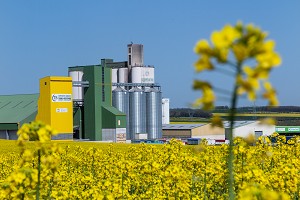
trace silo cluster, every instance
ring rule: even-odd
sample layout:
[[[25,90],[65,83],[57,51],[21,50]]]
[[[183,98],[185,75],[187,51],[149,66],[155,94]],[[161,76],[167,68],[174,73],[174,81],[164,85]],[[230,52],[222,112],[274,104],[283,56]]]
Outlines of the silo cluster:
[[[129,140],[133,140],[137,138],[137,134],[147,134],[147,139],[157,139],[162,137],[162,97],[160,87],[154,81],[154,66],[145,66],[143,63],[143,45],[139,44],[128,44],[128,59],[127,66],[121,66],[112,69],[112,96],[113,106],[123,112],[127,115],[127,134],[126,138]]]
[[[113,106],[127,115],[127,134],[126,138],[129,140],[133,140],[136,139],[136,134],[143,134],[147,133],[147,139],[157,139],[162,137],[162,110],[161,103],[162,99],[161,95],[161,91],[155,88],[145,88],[133,87],[128,90],[124,89],[118,86],[112,92],[112,98]]]

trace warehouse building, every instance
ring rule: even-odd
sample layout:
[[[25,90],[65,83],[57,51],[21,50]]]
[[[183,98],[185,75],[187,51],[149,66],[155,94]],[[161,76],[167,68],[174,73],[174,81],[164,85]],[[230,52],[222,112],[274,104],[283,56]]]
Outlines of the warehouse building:
[[[220,140],[218,139],[224,140],[225,138],[225,130],[224,128],[216,127],[212,127],[211,124],[206,124],[202,123],[204,124],[164,124],[162,125],[163,133],[163,138],[178,138],[182,139],[195,138],[202,138]]]
[[[1,95],[0,98],[0,139],[8,139],[13,140],[17,139],[17,131],[24,123],[28,123],[34,120],[36,116],[38,108],[37,107],[38,102],[39,94],[22,94],[18,95]]]
[[[216,127],[212,127],[211,124],[163,124],[163,138],[179,138],[183,139],[192,138],[201,138],[217,140],[225,140],[229,138],[230,128],[230,122],[225,120],[224,124],[224,128]],[[250,134],[254,134],[257,139],[260,136],[268,136],[275,132],[275,125],[271,125],[263,124],[258,121],[235,121],[233,129],[233,137],[246,137]],[[291,130],[295,131],[299,129],[290,129]],[[284,130],[282,129],[276,129],[279,130]],[[299,130],[300,133],[300,127]]]
[[[254,134],[257,139],[260,136],[268,136],[275,132],[275,125],[271,125],[263,124],[259,121],[235,121],[233,128],[233,137],[246,137],[250,134]],[[230,128],[230,123],[229,121],[225,121],[224,123],[225,131],[225,138],[227,139],[229,138]]]

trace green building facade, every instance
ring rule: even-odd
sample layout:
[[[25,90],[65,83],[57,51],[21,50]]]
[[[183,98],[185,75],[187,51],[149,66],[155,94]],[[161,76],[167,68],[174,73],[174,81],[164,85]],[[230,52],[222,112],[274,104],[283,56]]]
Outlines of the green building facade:
[[[275,128],[275,132],[276,132],[281,135],[289,136],[300,135],[300,126],[276,126]]]
[[[126,115],[118,110],[112,106],[111,75],[111,68],[106,66],[108,62],[111,63],[114,61],[111,59],[102,59],[100,65],[79,66],[73,67],[69,67],[69,71],[83,71],[83,77],[81,81],[88,82],[88,87],[84,87],[83,97],[84,101],[83,106],[76,106],[74,103],[74,127],[78,127],[79,138],[92,140],[93,141],[105,141],[122,142],[126,142]]]

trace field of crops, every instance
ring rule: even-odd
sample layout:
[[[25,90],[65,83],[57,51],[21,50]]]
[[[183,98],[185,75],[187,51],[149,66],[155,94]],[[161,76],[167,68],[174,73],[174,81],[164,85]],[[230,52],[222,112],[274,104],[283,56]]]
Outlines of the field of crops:
[[[0,143],[0,182],[1,186],[0,199],[36,199],[37,189],[40,199],[228,199],[226,159],[229,146],[208,146],[204,143],[196,146],[185,146],[176,141],[172,141],[168,144],[160,145],[136,144],[107,144],[91,142],[61,142],[57,143],[41,142],[28,142],[17,145],[16,141],[2,141]],[[235,191],[238,199],[299,199],[300,175],[300,145],[293,140],[288,144],[284,144],[279,139],[277,145],[271,145],[268,140],[264,142],[258,141],[256,146],[249,146],[247,142],[238,138],[234,147]]]
[[[264,117],[262,118],[270,117],[274,118],[278,117],[285,118],[300,118],[300,113],[238,113],[237,112],[236,117]],[[229,115],[229,113],[213,113],[214,115],[218,115],[222,117],[228,117]]]

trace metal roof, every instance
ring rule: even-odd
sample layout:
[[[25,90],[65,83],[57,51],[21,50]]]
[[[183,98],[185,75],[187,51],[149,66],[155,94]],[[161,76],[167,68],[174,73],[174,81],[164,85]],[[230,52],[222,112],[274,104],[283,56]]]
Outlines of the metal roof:
[[[120,111],[116,108],[112,106],[103,105],[102,108],[105,109],[110,112],[117,116],[124,116],[125,115],[126,117],[126,114]]]
[[[207,124],[163,124],[162,127],[163,130],[178,130],[176,129],[184,130],[188,130],[192,129],[206,125]]]
[[[251,124],[257,122],[255,121],[235,121],[234,124],[233,128],[237,128],[243,126]],[[224,128],[230,128],[230,121],[225,121],[223,122]]]
[[[162,127],[163,130],[173,130],[177,129],[186,130],[192,129],[206,125],[207,124],[163,124]],[[250,124],[257,122],[255,121],[235,121],[234,124],[234,128],[236,128]],[[223,122],[224,128],[230,128],[230,121],[225,121]]]
[[[38,103],[39,94],[22,94],[20,95],[0,95],[0,124],[9,123],[19,123],[23,121],[25,119],[37,112],[37,106],[38,108],[37,101]]]

